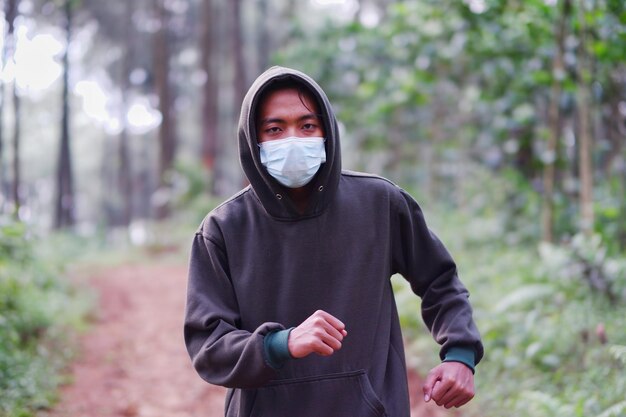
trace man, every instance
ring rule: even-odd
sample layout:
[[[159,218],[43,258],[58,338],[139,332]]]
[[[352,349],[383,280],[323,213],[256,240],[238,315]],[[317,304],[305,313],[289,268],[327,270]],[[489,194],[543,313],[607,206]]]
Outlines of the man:
[[[195,236],[191,254],[184,334],[189,354],[199,375],[210,383],[228,387],[225,416],[322,417],[409,416],[409,400],[402,338],[390,278],[395,273],[403,274],[422,301],[423,319],[441,348],[442,363],[430,372],[423,389],[424,398],[448,408],[462,406],[474,396],[473,369],[483,356],[483,348],[473,320],[467,291],[457,277],[455,264],[441,242],[428,230],[419,206],[406,192],[381,177],[341,170],[338,124],[326,95],[314,80],[299,71],[273,66],[255,81],[243,101],[239,126],[240,160],[250,185],[207,215]]]

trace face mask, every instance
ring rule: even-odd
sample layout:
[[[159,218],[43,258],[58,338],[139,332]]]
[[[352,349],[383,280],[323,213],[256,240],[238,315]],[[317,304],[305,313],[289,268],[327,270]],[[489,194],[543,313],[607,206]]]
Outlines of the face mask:
[[[264,142],[259,144],[260,150],[261,163],[265,166],[269,174],[281,184],[289,188],[297,188],[308,184],[319,169],[320,165],[326,161],[326,157],[323,137],[310,137],[306,138],[290,137],[289,138]]]

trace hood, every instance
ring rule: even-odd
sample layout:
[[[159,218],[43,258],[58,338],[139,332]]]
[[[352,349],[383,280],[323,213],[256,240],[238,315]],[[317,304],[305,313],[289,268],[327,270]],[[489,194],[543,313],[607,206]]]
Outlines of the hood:
[[[269,215],[281,220],[294,220],[317,216],[323,212],[333,199],[337,189],[341,172],[341,162],[339,134],[336,118],[327,96],[318,84],[310,77],[299,71],[287,68],[275,66],[267,70],[256,79],[245,96],[242,105],[238,128],[239,151],[241,164],[253,191]],[[265,89],[273,83],[286,79],[294,79],[308,88],[315,98],[323,118],[323,122],[326,141],[326,162],[322,164],[317,174],[312,180],[310,202],[305,212],[300,214],[289,196],[288,189],[277,182],[267,171],[260,161],[260,152],[257,143],[257,133],[255,116],[260,96]]]

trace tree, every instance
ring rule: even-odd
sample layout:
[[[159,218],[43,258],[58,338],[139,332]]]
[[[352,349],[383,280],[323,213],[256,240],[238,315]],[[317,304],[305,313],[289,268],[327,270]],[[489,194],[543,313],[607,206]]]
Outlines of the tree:
[[[159,161],[158,170],[159,188],[156,200],[156,217],[161,220],[169,215],[169,195],[170,181],[168,177],[173,166],[176,150],[175,115],[173,107],[173,93],[169,78],[170,74],[170,48],[168,34],[169,13],[163,0],[154,0],[153,4],[158,26],[153,38],[153,50],[155,87],[159,100],[159,108],[162,118],[159,130]]]
[[[69,57],[69,50],[71,42],[72,30],[72,14],[75,2],[71,0],[66,0],[64,6],[66,37],[66,47],[62,58],[63,68],[62,107],[61,130],[60,146],[58,155],[57,176],[56,209],[54,226],[58,229],[65,228],[73,226],[75,222],[75,215],[74,211],[75,205],[74,196],[73,175],[70,142],[70,117],[69,94],[69,74],[70,70]]]
[[[579,50],[577,61],[577,102],[578,106],[579,132],[579,172],[580,190],[579,194],[580,212],[580,223],[581,229],[586,235],[590,235],[593,231],[594,220],[593,201],[593,171],[591,153],[592,155],[592,142],[590,126],[591,117],[590,117],[588,81],[590,74],[588,64],[586,15],[585,8],[585,1],[580,0],[578,4]]]
[[[124,11],[124,47],[119,79],[120,79],[121,95],[120,117],[122,128],[118,137],[119,143],[118,151],[119,165],[118,184],[119,192],[122,198],[122,216],[121,221],[123,225],[128,226],[132,220],[133,210],[133,177],[129,147],[129,138],[127,126],[128,96],[130,87],[131,57],[133,53],[132,18],[134,7],[134,1],[126,1]]]
[[[0,197],[3,201],[0,205],[0,211],[3,211],[9,194],[8,190],[5,167],[4,152],[4,120],[5,98],[5,85],[4,81],[0,81]],[[8,62],[13,59],[14,52],[14,22],[17,12],[17,1],[6,1],[4,15],[8,29],[3,43],[2,56],[2,69],[4,69]]]
[[[216,26],[217,20],[213,0],[202,0],[202,13],[200,43],[201,55],[201,67],[205,75],[205,82],[203,86],[202,109],[201,117],[202,123],[202,158],[204,166],[210,176],[209,193],[216,193],[217,172],[216,163],[219,152],[218,129],[218,118],[219,114],[218,101],[218,74],[217,67],[219,51],[215,40],[217,36]]]
[[[259,0],[256,2],[257,6],[257,21],[258,26],[257,30],[258,34],[257,38],[258,40],[257,46],[258,54],[258,72],[259,74],[269,67],[270,57],[272,50],[272,42],[268,25],[268,19],[270,12],[267,0]]]
[[[17,90],[17,83],[15,77],[13,81],[12,99],[14,115],[13,134],[13,167],[12,198],[14,206],[14,216],[19,219],[20,201],[21,172],[20,167],[20,121],[21,117],[20,108],[20,97]],[[5,4],[5,18],[8,28],[3,52],[5,64],[11,60],[14,60],[17,43],[15,32],[15,23],[19,13],[18,8],[19,4],[19,0],[8,0]],[[0,179],[4,194],[4,164],[2,158],[4,153],[0,152]],[[0,113],[0,117],[3,117],[4,109],[4,83],[2,89],[2,109]],[[0,136],[0,146],[3,151],[2,143],[2,139]],[[0,126],[0,131],[4,128],[3,123]]]
[[[571,9],[570,0],[563,0],[559,17],[555,27],[555,50],[552,65],[552,83],[549,108],[549,137],[546,151],[543,160],[544,164],[543,181],[542,234],[542,240],[549,242],[554,241],[554,202],[555,166],[559,153],[559,142],[562,132],[562,121],[560,113],[560,107],[563,81],[566,75],[564,61],[564,46],[566,34],[566,25]]]
[[[243,100],[246,90],[245,54],[244,47],[242,40],[242,27],[241,22],[242,18],[241,13],[241,0],[234,0],[228,3],[231,5],[232,20],[231,25],[231,34],[234,65],[234,84],[233,82],[235,97],[235,108],[239,108]]]

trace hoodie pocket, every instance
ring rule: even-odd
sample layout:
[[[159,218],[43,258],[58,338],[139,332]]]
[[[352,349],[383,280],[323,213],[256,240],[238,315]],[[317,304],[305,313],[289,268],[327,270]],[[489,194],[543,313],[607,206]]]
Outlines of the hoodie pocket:
[[[273,383],[257,391],[251,417],[354,417],[386,417],[385,409],[372,387],[365,371],[361,370],[353,372],[279,381]]]

